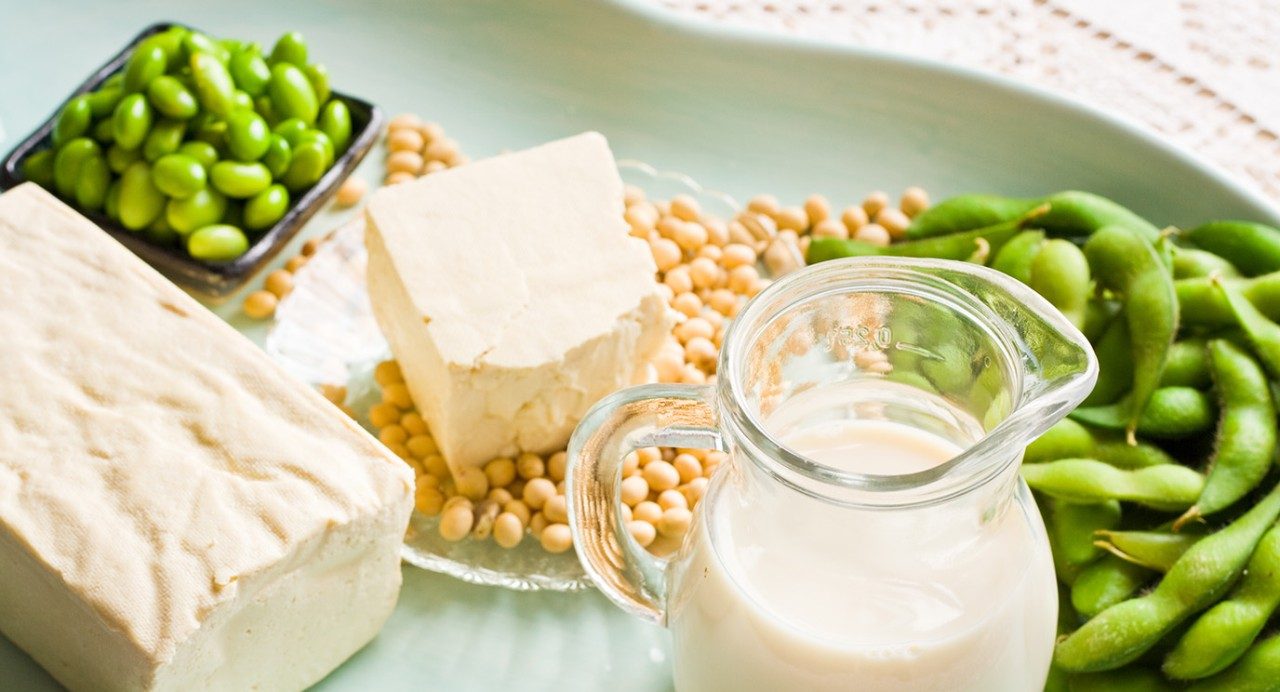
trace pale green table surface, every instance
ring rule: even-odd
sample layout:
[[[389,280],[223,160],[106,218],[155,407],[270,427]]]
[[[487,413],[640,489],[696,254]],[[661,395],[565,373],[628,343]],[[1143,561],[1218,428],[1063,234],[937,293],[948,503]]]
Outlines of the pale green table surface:
[[[742,197],[767,190],[795,203],[812,191],[824,192],[839,204],[854,202],[875,188],[895,192],[910,184],[921,184],[936,196],[977,190],[1031,195],[1074,186],[1110,195],[1160,223],[1191,224],[1214,216],[1280,220],[1280,213],[1210,168],[1119,121],[1081,109],[1058,98],[948,67],[671,21],[648,6],[562,0],[407,1],[191,2],[0,0],[0,148],[7,149],[51,112],[69,90],[145,25],[162,19],[184,22],[220,35],[270,42],[283,30],[301,30],[339,88],[379,103],[390,115],[409,110],[441,123],[472,157],[480,157],[593,128],[607,134],[619,158],[637,158]],[[629,619],[598,594],[519,594],[407,569],[400,606],[380,637],[321,685],[325,690],[668,689],[669,639],[661,629]],[[55,689],[56,685],[25,655],[0,638],[0,690]],[[239,295],[216,311],[259,343],[266,329],[238,315]],[[293,243],[333,227],[353,212],[325,211]],[[384,152],[376,148],[357,173],[376,185]]]

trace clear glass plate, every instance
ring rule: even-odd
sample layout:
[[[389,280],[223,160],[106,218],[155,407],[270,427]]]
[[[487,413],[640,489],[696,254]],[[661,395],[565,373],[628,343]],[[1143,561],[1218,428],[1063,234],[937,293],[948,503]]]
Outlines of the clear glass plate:
[[[372,431],[366,413],[381,397],[371,374],[376,364],[390,356],[389,348],[374,318],[366,288],[367,257],[363,241],[364,222],[359,216],[334,232],[296,275],[294,289],[280,303],[264,345],[266,352],[288,371],[314,386],[337,385],[347,386],[347,402],[361,424]],[[471,583],[499,586],[517,590],[577,591],[591,586],[574,553],[548,554],[534,540],[525,540],[515,549],[504,549],[493,542],[468,539],[454,543],[443,540],[436,529],[439,519],[414,513],[407,531],[402,556],[405,561],[423,569],[443,573]],[[658,171],[638,161],[619,161],[623,181],[640,187],[652,199],[669,199],[680,192],[695,196],[705,213],[729,220],[736,212],[739,204],[727,194],[705,189],[686,175]]]

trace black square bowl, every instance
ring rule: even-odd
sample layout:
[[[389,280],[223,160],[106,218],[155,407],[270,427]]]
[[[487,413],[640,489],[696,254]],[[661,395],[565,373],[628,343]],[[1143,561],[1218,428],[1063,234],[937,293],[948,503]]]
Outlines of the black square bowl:
[[[383,118],[380,109],[368,102],[334,90],[332,97],[340,99],[348,106],[352,120],[352,139],[346,151],[341,154],[318,182],[293,199],[285,215],[274,225],[251,239],[251,245],[245,254],[232,261],[220,263],[205,262],[192,258],[180,248],[156,245],[139,233],[132,232],[98,212],[79,211],[132,251],[171,279],[211,299],[225,298],[241,286],[274,257],[302,227],[331,197],[369,151],[377,137]],[[0,189],[9,189],[25,181],[20,165],[28,156],[51,145],[51,135],[57,116],[65,105],[65,100],[44,123],[18,144],[0,163]],[[122,69],[139,42],[174,25],[171,21],[150,25],[80,85],[67,99],[95,90],[108,78]]]

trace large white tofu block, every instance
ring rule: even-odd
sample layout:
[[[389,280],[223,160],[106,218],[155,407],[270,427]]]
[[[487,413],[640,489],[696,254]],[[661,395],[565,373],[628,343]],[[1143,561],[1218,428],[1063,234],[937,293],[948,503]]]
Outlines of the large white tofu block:
[[[576,423],[597,400],[629,384],[659,349],[672,324],[655,278],[656,269],[646,241],[630,236],[623,218],[623,187],[606,140],[598,133],[587,133],[520,152],[504,155],[379,190],[365,208],[369,290],[374,312],[404,373],[408,387],[451,468],[474,466],[521,451],[545,453],[563,449]]]
[[[77,213],[29,183],[0,196],[0,490],[0,630],[65,685],[76,690],[298,690],[314,684],[372,638],[390,614],[400,587],[399,549],[412,503],[412,478],[406,467],[321,397],[278,370],[256,347]]]

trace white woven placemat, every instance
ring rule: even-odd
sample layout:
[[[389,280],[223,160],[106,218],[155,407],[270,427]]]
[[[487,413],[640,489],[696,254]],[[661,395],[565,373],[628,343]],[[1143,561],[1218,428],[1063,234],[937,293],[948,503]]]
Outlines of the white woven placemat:
[[[1069,95],[1109,111],[1125,114],[1214,162],[1280,204],[1280,0],[652,0],[676,12],[709,20],[827,39],[930,58],[1003,73]]]

